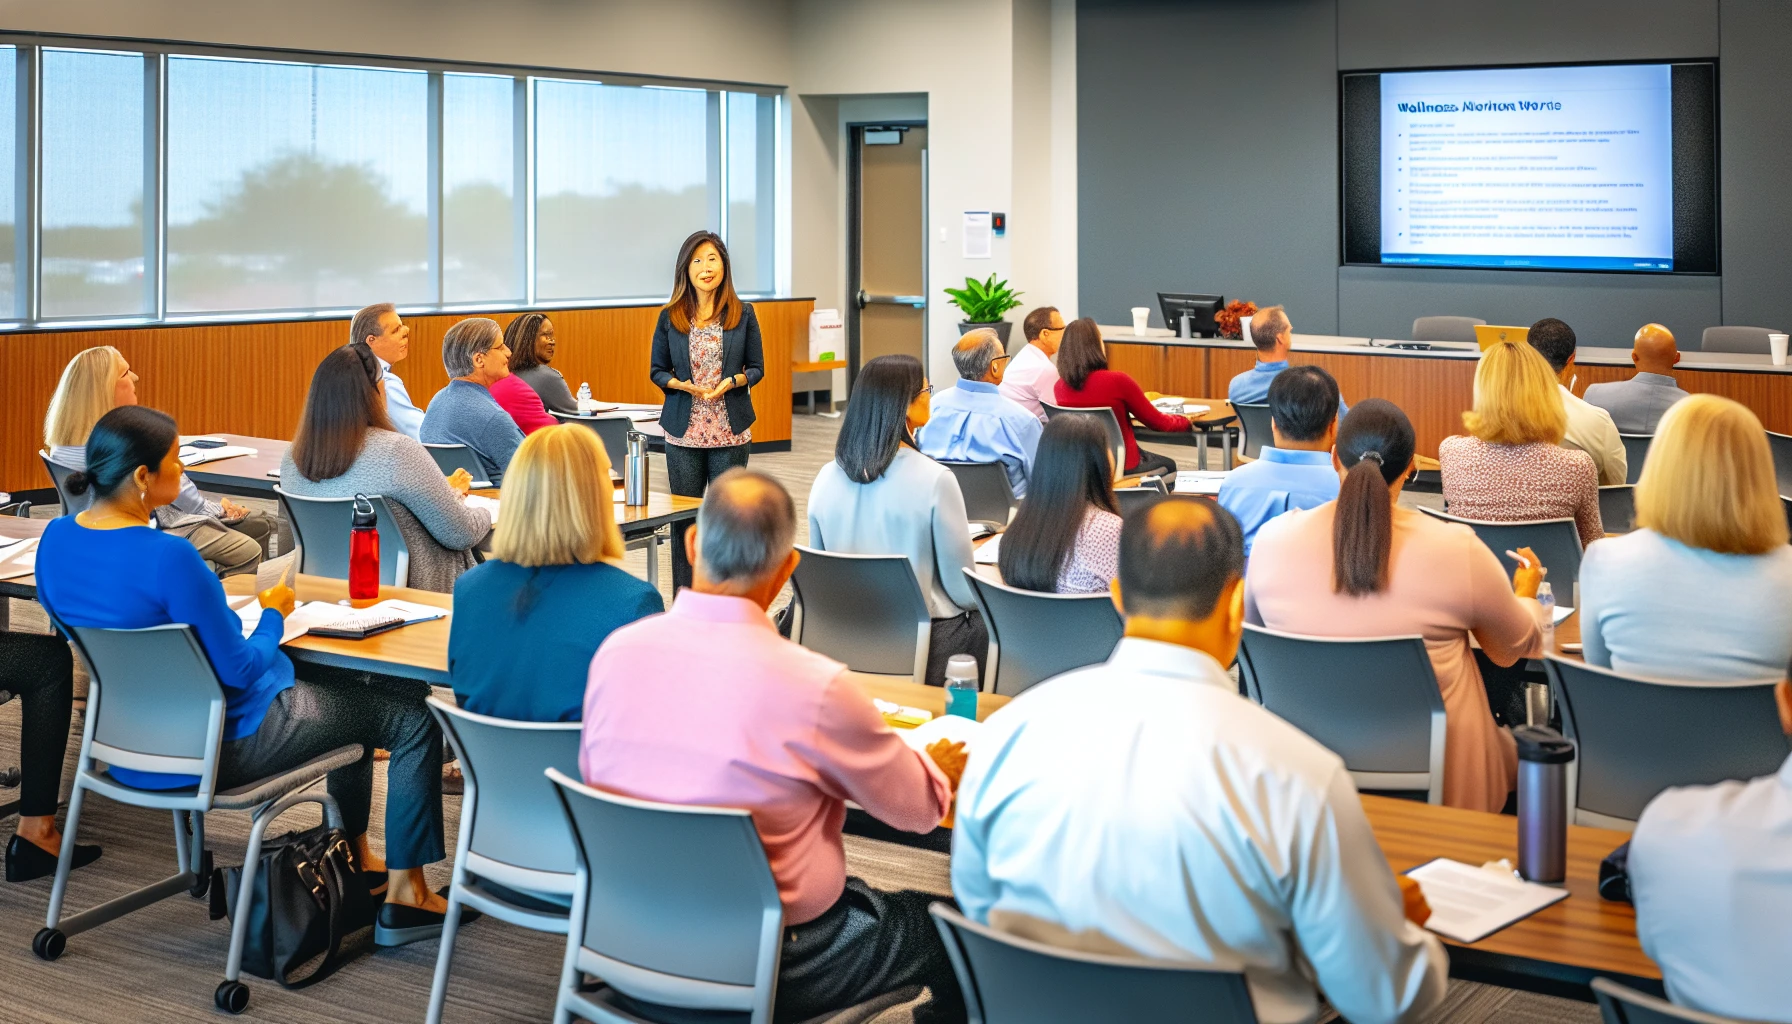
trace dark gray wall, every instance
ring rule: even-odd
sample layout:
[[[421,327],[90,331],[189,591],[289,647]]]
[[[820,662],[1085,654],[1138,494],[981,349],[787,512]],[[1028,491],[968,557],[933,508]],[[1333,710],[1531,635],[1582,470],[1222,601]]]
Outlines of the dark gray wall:
[[[1127,307],[1150,303],[1157,290],[1221,291],[1229,298],[1285,303],[1300,331],[1405,338],[1415,316],[1455,313],[1511,324],[1556,315],[1574,324],[1584,343],[1621,344],[1645,320],[1664,322],[1692,349],[1703,327],[1719,323],[1792,326],[1792,81],[1784,59],[1792,43],[1792,4],[1779,0],[1255,0],[1080,0],[1078,15],[1080,309],[1106,322],[1127,323]],[[1338,266],[1337,78],[1338,70],[1563,61],[1711,58],[1720,60],[1721,278]]]

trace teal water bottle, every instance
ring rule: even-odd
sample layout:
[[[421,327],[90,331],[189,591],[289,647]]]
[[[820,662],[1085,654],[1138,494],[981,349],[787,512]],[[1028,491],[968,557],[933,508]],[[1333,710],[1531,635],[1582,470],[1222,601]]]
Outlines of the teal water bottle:
[[[974,657],[963,653],[949,657],[945,675],[947,694],[947,704],[946,713],[976,720],[978,695],[978,667]]]

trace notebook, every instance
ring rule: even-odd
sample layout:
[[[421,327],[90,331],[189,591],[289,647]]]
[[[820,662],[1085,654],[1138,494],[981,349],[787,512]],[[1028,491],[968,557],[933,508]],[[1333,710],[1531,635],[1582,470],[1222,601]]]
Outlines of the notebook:
[[[1524,881],[1509,871],[1475,867],[1461,862],[1439,858],[1405,872],[1418,883],[1433,913],[1424,925],[1427,929],[1459,942],[1473,943],[1567,897],[1568,890]]]

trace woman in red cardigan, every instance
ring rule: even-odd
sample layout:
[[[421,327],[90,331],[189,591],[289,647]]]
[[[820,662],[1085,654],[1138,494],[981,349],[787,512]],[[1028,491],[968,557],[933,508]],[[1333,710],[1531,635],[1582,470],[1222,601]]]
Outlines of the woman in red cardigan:
[[[1137,382],[1127,373],[1108,369],[1105,346],[1098,327],[1092,319],[1082,317],[1065,328],[1057,358],[1057,366],[1060,378],[1054,390],[1056,404],[1069,407],[1091,408],[1104,406],[1112,409],[1119,422],[1124,441],[1127,474],[1176,473],[1174,461],[1154,453],[1141,451],[1135,440],[1131,418],[1136,417],[1149,429],[1166,432],[1183,432],[1191,429],[1193,417],[1160,412],[1152,405]]]

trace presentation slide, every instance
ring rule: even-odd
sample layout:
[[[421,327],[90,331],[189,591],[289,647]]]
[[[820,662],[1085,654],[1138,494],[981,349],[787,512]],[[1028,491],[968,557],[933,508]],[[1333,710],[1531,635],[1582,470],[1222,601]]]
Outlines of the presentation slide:
[[[1673,272],[1674,266],[1671,68],[1668,64],[1385,73],[1381,75],[1380,247],[1382,264]]]

